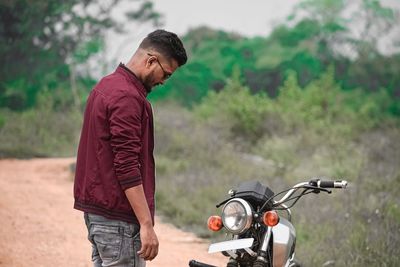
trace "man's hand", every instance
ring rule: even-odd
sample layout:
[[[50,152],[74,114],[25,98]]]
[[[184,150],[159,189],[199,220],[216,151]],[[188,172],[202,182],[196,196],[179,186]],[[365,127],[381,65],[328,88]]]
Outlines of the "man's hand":
[[[157,256],[159,243],[157,237],[153,228],[153,224],[150,212],[147,204],[142,185],[140,185],[126,189],[125,193],[139,222],[140,226],[140,230],[141,248],[139,252],[138,250],[138,255],[145,260],[153,260]]]
[[[155,232],[152,226],[152,225],[148,226],[141,226],[140,232],[141,244],[141,248],[139,252],[138,253],[140,257],[147,261],[148,260],[152,260],[157,256],[158,252],[159,243]]]

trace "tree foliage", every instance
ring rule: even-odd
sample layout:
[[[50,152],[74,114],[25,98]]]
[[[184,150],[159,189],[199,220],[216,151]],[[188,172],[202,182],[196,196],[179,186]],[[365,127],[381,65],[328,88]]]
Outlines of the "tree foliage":
[[[0,2],[0,37],[2,41],[0,45],[0,56],[2,63],[0,70],[0,105],[14,109],[22,109],[33,105],[38,92],[44,88],[53,88],[64,81],[69,82],[72,74],[71,65],[84,63],[90,57],[103,49],[104,37],[105,30],[110,29],[122,31],[123,27],[116,22],[111,16],[112,10],[123,0],[110,0],[106,1],[92,0],[79,1],[75,0],[58,1],[52,0],[39,0],[35,1],[19,0],[9,0]],[[128,12],[128,18],[141,21],[159,21],[160,15],[152,10],[152,3],[144,2],[139,8],[141,16]]]
[[[361,90],[366,94],[377,92],[384,88],[391,99],[389,105],[382,103],[388,112],[396,116],[400,116],[400,58],[393,43],[397,38],[393,33],[399,26],[399,11],[382,5],[380,1],[370,0],[350,1],[318,0],[309,0],[301,2],[288,21],[276,27],[269,37],[246,38],[202,27],[191,31],[185,36],[184,41],[190,55],[188,64],[171,79],[170,83],[152,93],[153,100],[173,98],[188,106],[199,101],[209,90],[220,91],[230,77],[236,65],[243,75],[243,82],[252,93],[261,92],[266,93],[271,97],[276,97],[279,93],[278,89],[283,83],[289,69],[296,73],[298,84],[303,87],[322,76],[332,65],[334,69],[334,78],[341,86],[342,90]],[[385,39],[388,47],[391,47],[391,53],[381,49],[380,39]]]

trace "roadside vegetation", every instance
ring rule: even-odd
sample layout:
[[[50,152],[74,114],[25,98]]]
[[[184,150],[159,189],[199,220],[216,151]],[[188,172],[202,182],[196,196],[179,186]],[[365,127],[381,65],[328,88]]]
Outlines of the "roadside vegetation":
[[[292,16],[267,37],[245,38],[238,35],[205,28],[192,29],[183,37],[190,56],[188,64],[176,73],[167,84],[157,89],[150,95],[155,115],[158,214],[179,227],[210,239],[222,239],[222,235],[215,235],[206,229],[207,217],[219,212],[214,206],[225,198],[229,189],[246,180],[259,180],[276,192],[313,177],[343,178],[350,182],[349,188],[330,194],[308,195],[300,200],[292,210],[298,237],[296,255],[305,266],[396,266],[400,260],[400,129],[400,56],[394,44],[391,53],[379,50],[379,40],[393,38],[392,32],[398,29],[399,11],[383,6],[376,0],[360,0],[358,9],[351,19],[344,16],[351,2],[332,0],[302,1]],[[118,26],[107,20],[95,21],[88,17],[79,19],[69,10],[77,3],[68,0],[59,10],[53,1],[40,0],[38,5],[50,18],[63,21],[65,28],[75,24],[81,35],[64,35],[57,39],[39,25],[51,24],[51,19],[34,24],[39,29],[29,29],[28,24],[15,19],[1,35],[15,45],[0,44],[0,53],[6,62],[0,70],[0,157],[17,158],[75,156],[86,96],[96,81],[86,70],[86,61],[104,49],[102,31]],[[153,11],[151,3],[146,1],[137,14],[132,12],[130,18],[141,23],[151,21],[157,26],[160,15]],[[16,19],[19,9],[12,0],[9,4],[0,4],[0,13]],[[353,37],[352,20],[357,20],[365,35]],[[83,32],[84,22],[96,24],[88,33]],[[63,13],[72,16],[70,21],[64,21]],[[21,60],[15,61],[13,55],[20,55]],[[27,16],[41,21],[41,16]],[[25,9],[26,15],[35,10]],[[98,2],[87,1],[89,6]]]
[[[361,96],[358,92],[343,92],[332,78],[332,74],[328,72],[305,88],[299,87],[294,76],[289,76],[281,88],[279,98],[272,100],[264,95],[252,95],[246,87],[233,78],[220,93],[210,93],[201,104],[195,106],[192,111],[173,104],[156,105],[157,123],[157,174],[158,184],[157,203],[159,211],[174,224],[208,238],[224,238],[207,230],[206,223],[208,216],[219,212],[214,206],[228,196],[228,190],[237,186],[239,182],[247,180],[258,180],[276,192],[313,177],[328,177],[348,180],[351,186],[346,190],[338,190],[330,194],[309,195],[301,199],[292,210],[298,236],[297,247],[297,256],[305,266],[320,266],[331,261],[333,266],[395,266],[399,259],[400,201],[397,191],[400,185],[400,137],[399,120],[388,116],[377,116],[380,110],[367,97],[354,106],[348,105]]]

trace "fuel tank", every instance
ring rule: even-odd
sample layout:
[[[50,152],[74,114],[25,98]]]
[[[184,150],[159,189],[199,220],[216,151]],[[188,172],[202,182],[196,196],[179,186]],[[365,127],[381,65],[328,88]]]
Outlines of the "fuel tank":
[[[273,267],[281,267],[288,266],[291,259],[292,259],[295,247],[296,237],[295,229],[291,223],[285,218],[281,217],[280,221],[277,225],[272,228],[273,238]]]

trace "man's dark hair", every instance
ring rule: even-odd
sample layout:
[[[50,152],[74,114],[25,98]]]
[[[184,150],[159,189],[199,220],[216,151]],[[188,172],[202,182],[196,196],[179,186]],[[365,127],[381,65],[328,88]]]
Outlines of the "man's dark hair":
[[[165,56],[168,60],[172,59],[176,60],[179,66],[184,65],[187,61],[187,55],[184,47],[181,41],[178,36],[174,33],[159,29],[154,31],[150,33],[144,38],[139,47],[143,49],[153,49]]]

